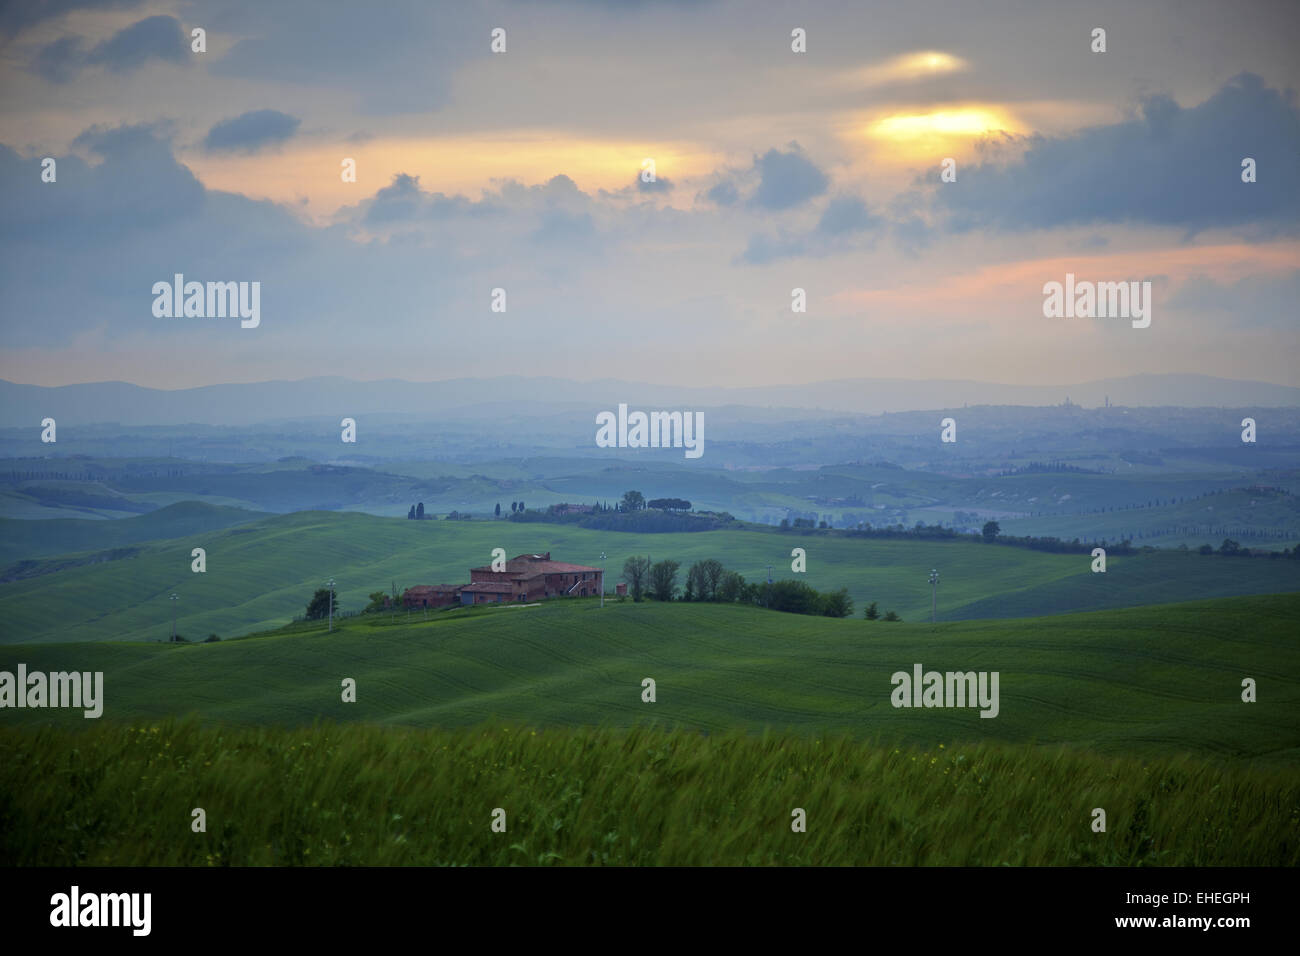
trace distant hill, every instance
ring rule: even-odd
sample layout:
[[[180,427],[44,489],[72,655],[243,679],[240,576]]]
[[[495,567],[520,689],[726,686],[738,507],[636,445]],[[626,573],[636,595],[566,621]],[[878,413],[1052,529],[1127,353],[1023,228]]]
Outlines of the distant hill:
[[[848,588],[860,617],[867,601],[879,601],[880,611],[895,610],[908,622],[928,619],[930,608],[929,568],[941,569],[939,594],[939,618],[1023,617],[1233,595],[1300,591],[1300,561],[1164,552],[1111,557],[1105,574],[1091,574],[1089,554],[1054,554],[980,542],[833,538],[753,530],[637,534],[505,521],[412,521],[353,513],[301,512],[206,530],[177,521],[158,529],[168,540],[144,542],[111,537],[113,527],[158,517],[164,510],[141,518],[82,522],[75,545],[85,551],[105,552],[131,544],[130,554],[105,554],[97,563],[50,563],[33,576],[27,567],[14,570],[0,587],[0,645],[22,643],[153,640],[167,637],[174,610],[181,635],[202,638],[213,632],[224,638],[282,625],[302,614],[313,592],[331,577],[337,579],[339,605],[348,612],[362,609],[372,592],[415,585],[466,582],[469,568],[486,563],[497,546],[510,554],[550,550],[557,559],[605,567],[610,592],[628,556],[642,555],[681,562],[681,585],[691,562],[712,557],[751,580],[791,578],[791,548],[805,547],[809,569],[798,577],[819,590]],[[191,548],[206,548],[207,573],[191,573]],[[53,522],[27,522],[34,535]],[[174,590],[181,598],[174,609],[167,598]]]
[[[155,540],[210,533],[265,517],[264,513],[187,501],[160,508],[148,514],[108,521],[72,518],[57,518],[37,522],[17,519],[0,519],[0,561],[11,561],[22,558],[34,558],[80,552],[112,549]]]
[[[361,382],[339,377],[206,386],[179,390],[159,390],[116,381],[51,387],[0,382],[0,427],[37,426],[44,417],[79,424],[113,422],[125,425],[170,425],[181,424],[240,425],[341,415],[383,414],[423,421],[455,410],[461,420],[557,415],[567,410],[613,409],[621,402],[666,408],[740,406],[770,410],[817,409],[870,414],[979,405],[1058,405],[1067,399],[1085,406],[1101,406],[1108,397],[1113,405],[1205,407],[1300,407],[1300,388],[1195,375],[1138,375],[1134,376],[1050,386],[1013,385],[957,380],[853,379],[798,385],[734,388],[664,386],[606,379],[584,382],[542,377],[511,377],[415,382],[396,380]]]

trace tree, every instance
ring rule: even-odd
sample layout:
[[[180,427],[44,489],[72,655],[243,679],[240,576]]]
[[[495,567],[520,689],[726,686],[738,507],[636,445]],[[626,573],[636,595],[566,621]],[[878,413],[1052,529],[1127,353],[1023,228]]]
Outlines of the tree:
[[[416,507],[416,520],[423,520],[425,516],[425,511],[423,503],[419,502]]]
[[[716,591],[717,600],[728,603],[733,603],[741,599],[745,586],[745,581],[742,575],[733,571],[725,571],[722,575]]]
[[[410,520],[414,520],[416,516],[415,511],[415,507],[416,506],[412,505],[408,513],[407,518]]]
[[[870,620],[878,620],[880,616],[878,608],[878,602],[872,601],[865,610],[865,619]]]
[[[709,587],[710,600],[717,600],[717,592],[723,577],[726,572],[722,564],[714,559],[707,559],[704,563],[704,568],[705,578]]]
[[[627,491],[622,498],[622,510],[626,512],[633,512],[641,509],[645,507],[645,499],[641,492],[637,491]]]
[[[891,622],[900,622],[903,620],[892,610],[887,612],[883,619],[884,621]]]
[[[519,513],[524,513],[526,509],[525,508],[525,504],[523,500],[520,500],[518,509]]]
[[[783,530],[788,530],[790,527],[790,521],[788,517],[782,519],[780,523],[780,528]]]
[[[847,588],[842,588],[836,591],[823,593],[823,603],[822,614],[826,616],[842,618],[848,617],[852,614],[853,602],[848,593]]]
[[[623,576],[627,581],[635,602],[641,601],[650,567],[649,557],[634,556],[626,560],[623,569]]]
[[[680,498],[663,498],[650,500],[646,503],[646,507],[664,510],[690,510],[691,506],[691,502]]]
[[[330,611],[330,588],[321,588],[316,590],[307,607],[305,616],[307,620],[318,620],[327,618]],[[336,594],[333,604],[334,613],[338,612],[340,606]]]
[[[990,542],[994,541],[1000,532],[1000,524],[996,521],[989,521],[984,524],[982,531],[983,538],[986,542]]]
[[[517,502],[512,500],[511,505],[511,509],[512,513],[517,512]]]
[[[1219,549],[1219,554],[1230,556],[1239,554],[1242,550],[1239,543],[1231,539],[1225,539]]]
[[[501,506],[499,502],[495,506],[495,511],[494,513],[496,517],[500,517],[501,513]]]
[[[782,580],[774,582],[762,582],[755,587],[752,593],[752,603],[765,608],[793,613],[815,613],[821,597],[816,590],[801,581]]]
[[[680,566],[678,561],[664,560],[653,565],[650,569],[650,577],[651,589],[656,600],[661,601],[672,601],[677,591],[676,575]]]
[[[370,613],[383,610],[385,606],[387,595],[381,590],[376,592],[372,592],[368,595],[370,602],[364,610],[364,613]]]
[[[725,572],[723,565],[715,559],[707,559],[694,563],[688,573],[687,584],[687,593],[693,596],[686,600],[712,601],[717,600],[717,592],[720,580]]]

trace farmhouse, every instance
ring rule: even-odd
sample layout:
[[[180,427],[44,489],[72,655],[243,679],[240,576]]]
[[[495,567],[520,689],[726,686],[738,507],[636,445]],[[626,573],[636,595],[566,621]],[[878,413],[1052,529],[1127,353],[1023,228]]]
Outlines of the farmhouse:
[[[403,594],[402,599],[403,606],[408,609],[429,608],[437,608],[459,603],[460,599],[460,586],[450,585],[418,585],[407,589]]]
[[[603,569],[553,561],[550,552],[542,554],[522,554],[506,562],[503,570],[494,570],[490,565],[470,569],[471,583],[464,585],[419,585],[407,589],[402,596],[403,605],[409,609],[444,607],[457,604],[528,602],[561,596],[596,596],[603,591]]]
[[[461,603],[468,604],[510,601],[531,601],[560,596],[595,596],[603,591],[603,569],[553,561],[550,552],[542,554],[523,554],[507,561],[504,570],[494,570],[490,565],[471,569],[471,583],[461,589]]]

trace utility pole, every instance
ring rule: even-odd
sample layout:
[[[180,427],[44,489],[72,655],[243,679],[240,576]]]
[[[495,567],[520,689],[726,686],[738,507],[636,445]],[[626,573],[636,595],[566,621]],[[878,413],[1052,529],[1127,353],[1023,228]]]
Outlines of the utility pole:
[[[172,603],[173,612],[172,613],[172,623],[171,642],[175,642],[176,638],[176,605],[175,603],[178,599],[178,594],[172,593],[169,599]]]
[[[935,569],[931,569],[929,576],[929,581],[932,586],[932,624],[934,624],[936,619],[937,595],[937,584],[939,580],[939,572]]]
[[[603,563],[606,559],[606,553],[602,551],[600,555],[600,560],[602,561],[601,576],[601,583],[602,587],[601,592],[601,600],[600,607],[603,609],[605,593],[604,588],[604,579],[603,581],[604,568]]]
[[[329,607],[329,619],[328,632],[332,632],[332,610],[335,581],[332,577],[327,583],[330,590]]]

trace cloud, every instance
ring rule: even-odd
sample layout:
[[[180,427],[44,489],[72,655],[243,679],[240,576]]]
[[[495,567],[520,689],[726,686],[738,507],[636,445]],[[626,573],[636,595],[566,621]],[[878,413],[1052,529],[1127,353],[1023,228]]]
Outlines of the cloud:
[[[734,183],[729,180],[723,180],[710,188],[704,193],[704,197],[717,205],[725,207],[734,205],[740,200],[739,191]]]
[[[636,189],[640,192],[669,192],[674,188],[673,184],[667,177],[657,176],[653,181],[644,181],[638,173],[635,182]]]
[[[1008,231],[1123,222],[1179,227],[1191,234],[1213,227],[1239,227],[1248,238],[1263,238],[1300,231],[1300,178],[1294,175],[1295,156],[1300,153],[1300,118],[1293,97],[1268,88],[1260,77],[1244,72],[1201,104],[1185,109],[1167,95],[1145,99],[1139,117],[1054,138],[1037,136],[1027,140],[1023,156],[1009,163],[987,162],[963,169],[957,183],[936,187],[932,195],[949,228],[958,232],[982,228]],[[1242,158],[1253,157],[1258,165],[1258,182],[1242,183]]]
[[[849,196],[835,199],[829,203],[816,228],[816,232],[829,236],[840,236],[873,228],[884,221],[871,214],[865,202],[857,197]]]
[[[782,229],[774,236],[759,234],[751,236],[745,249],[738,258],[738,262],[753,265],[760,265],[787,258],[806,257],[823,257],[848,250],[861,243],[854,238],[857,234],[875,231],[891,224],[888,220],[871,212],[867,204],[858,196],[847,195],[834,198],[827,205],[813,229],[803,232]],[[897,230],[899,223],[892,226]]]
[[[53,83],[67,83],[85,66],[85,54],[83,40],[79,37],[69,35],[60,38],[39,48],[29,65],[28,70]]]
[[[109,39],[97,45],[89,54],[87,62],[92,65],[102,65],[115,72],[129,72],[155,59],[179,63],[187,62],[189,44],[178,20],[173,17],[161,15],[146,18],[119,31]]]
[[[542,215],[541,225],[532,235],[533,241],[540,244],[565,243],[584,243],[596,235],[591,216],[587,213],[573,214],[559,209],[548,211]]]
[[[238,151],[252,153],[269,146],[285,142],[295,134],[301,122],[298,118],[272,109],[264,109],[247,112],[237,117],[221,121],[213,125],[204,140],[205,148],[214,151]]]
[[[11,37],[28,28],[78,10],[106,10],[127,9],[140,5],[144,0],[38,0],[27,0],[27,2],[12,2],[0,7],[0,33]]]
[[[62,37],[38,48],[26,69],[53,83],[66,83],[87,67],[102,66],[115,73],[129,73],[154,60],[183,64],[187,62],[189,46],[179,21],[172,17],[160,15],[146,18],[126,27],[87,51],[83,37],[70,35]]]
[[[430,112],[448,103],[453,75],[465,64],[488,54],[489,30],[498,24],[492,11],[480,4],[436,4],[421,0],[386,0],[381,4],[322,3],[317,0],[277,0],[273,3],[251,2],[213,4],[204,10],[209,36],[221,32],[240,38],[230,51],[210,65],[213,75],[248,81],[299,85],[343,92],[367,116]],[[512,64],[513,54],[501,59]]]
[[[843,74],[840,81],[843,85],[856,88],[867,88],[927,79],[968,70],[970,66],[969,62],[959,57],[937,50],[930,50],[898,55],[867,67],[854,69]]]
[[[829,182],[826,176],[809,160],[805,157],[796,145],[788,153],[771,149],[761,157],[755,159],[755,167],[760,176],[760,181],[751,201],[762,208],[775,211],[791,208],[826,192]]]
[[[368,226],[423,220],[444,220],[463,215],[477,215],[495,209],[490,203],[476,203],[463,196],[449,197],[440,192],[426,193],[420,189],[418,176],[397,174],[390,185],[379,190],[373,198],[364,202],[360,221]]]

